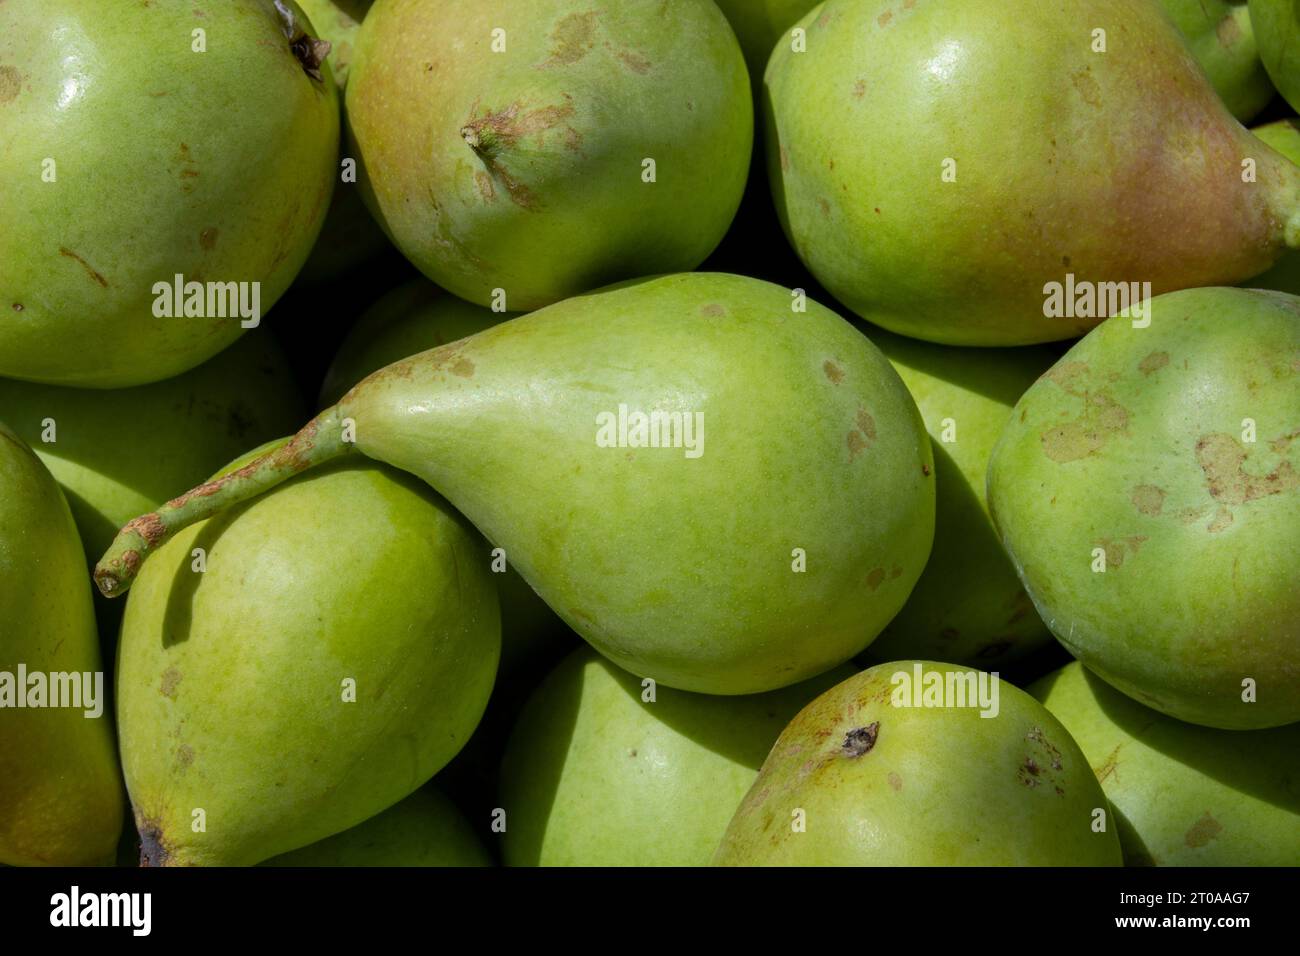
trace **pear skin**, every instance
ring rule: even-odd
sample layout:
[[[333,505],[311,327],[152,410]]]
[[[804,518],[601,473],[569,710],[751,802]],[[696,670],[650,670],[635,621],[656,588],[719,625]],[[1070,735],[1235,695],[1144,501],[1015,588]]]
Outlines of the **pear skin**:
[[[340,106],[324,50],[308,32],[309,23],[292,0],[227,0],[198,9],[185,2],[103,4],[100,0],[11,0],[0,5],[0,178],[6,185],[0,220],[0,376],[84,388],[119,388],[163,380],[195,367],[234,342],[261,314],[245,317],[228,296],[242,284],[244,309],[265,313],[287,288],[308,256],[330,201],[338,155]],[[194,289],[173,295],[177,278]]]
[[[53,477],[33,452],[11,431],[0,423],[0,864],[76,866],[112,864],[122,826],[124,801],[90,592],[84,585],[84,556],[69,509]],[[99,675],[98,716],[87,716],[88,707],[50,706],[53,684],[58,674]],[[17,693],[30,705],[31,675],[42,674],[48,690],[43,705],[17,706]],[[28,686],[17,686],[20,664],[26,669]]]
[[[1276,88],[1294,110],[1300,110],[1300,52],[1297,52],[1296,41],[1300,34],[1300,11],[1292,0],[1249,0],[1249,13],[1261,59]]]
[[[1140,314],[1114,316],[1078,343],[1021,397],[991,456],[987,485],[990,513],[1026,590],[1057,639],[1092,671],[1134,699],[1180,720],[1228,730],[1260,729],[1300,721],[1300,402],[1300,298],[1268,291],[1216,288],[1179,291],[1144,303]]]
[[[1300,858],[1300,724],[1245,733],[1200,727],[1167,717],[1130,699],[1075,661],[1027,688],[1065,725],[1090,763],[1113,808],[1127,866],[1295,866]]]
[[[996,708],[977,706],[978,691],[963,699],[956,695],[957,678],[973,689],[990,675],[932,662],[901,661],[878,665],[839,684],[806,706],[783,731],[729,826],[712,862],[730,866],[1118,866],[1121,862],[1120,842],[1104,795],[1084,755],[1060,723],[1036,699],[998,678]],[[945,691],[951,680],[955,693],[930,695],[932,681]]]
[[[119,645],[117,692],[123,766],[139,832],[142,865],[250,865],[354,827],[416,790],[453,757],[477,725],[489,697],[499,657],[499,611],[484,542],[461,518],[419,481],[361,457],[331,464],[180,534],[145,567],[126,607]],[[237,472],[252,455],[229,466]]]
[[[1073,338],[1146,294],[1141,289],[1122,300],[1101,283],[1151,283],[1151,295],[1182,288],[1236,283],[1264,271],[1300,239],[1300,168],[1249,135],[1228,112],[1156,0],[1069,0],[1017,3],[1011,17],[1005,0],[897,4],[894,0],[828,0],[799,22],[808,35],[803,53],[778,45],[765,75],[768,166],[774,197],[787,236],[811,272],[829,292],[861,317],[897,333],[950,345],[1017,345]],[[1074,282],[1098,290],[1095,299],[1053,304],[1049,286]]]
[[[290,444],[212,485],[202,487],[125,526],[94,572],[103,594],[121,594],[145,556],[174,530],[324,461],[356,451],[421,476],[474,522],[551,607],[602,654],[627,670],[679,689],[721,694],[759,693],[799,682],[844,662],[867,646],[906,600],[930,552],[934,516],[933,459],[919,411],[887,360],[861,333],[831,311],[779,286],[735,275],[692,273],[634,281],[578,297],[389,366],[366,379],[300,432]]]

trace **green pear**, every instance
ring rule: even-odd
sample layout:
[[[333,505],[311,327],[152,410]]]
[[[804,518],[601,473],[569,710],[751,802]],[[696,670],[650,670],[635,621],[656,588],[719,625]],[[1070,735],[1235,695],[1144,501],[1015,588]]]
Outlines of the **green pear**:
[[[291,444],[238,474],[188,494],[125,527],[94,572],[103,594],[121,594],[146,556],[175,530],[328,459],[357,451],[421,476],[478,526],[566,623],[618,666],[678,689],[721,694],[757,693],[797,683],[845,661],[865,648],[903,604],[926,562],[933,534],[934,490],[930,444],[917,408],[885,357],[848,322],[797,292],[737,275],[690,273],[629,282],[563,302],[389,366],[371,376],[302,430]]]
[[[337,182],[325,220],[311,253],[298,276],[299,284],[319,284],[352,271],[390,248],[387,238],[366,207],[354,175],[347,174]],[[331,44],[328,60],[338,89],[341,111],[356,35],[373,0],[299,0],[299,5],[307,15],[318,36]],[[355,159],[341,143],[341,160]]]
[[[1266,272],[1241,284],[1251,288],[1270,289],[1300,296],[1300,251],[1289,250],[1273,267]],[[1288,118],[1257,127],[1251,131],[1258,138],[1293,162],[1300,162],[1300,120]]]
[[[6,184],[0,226],[0,376],[79,387],[118,388],[160,380],[193,368],[235,341],[286,289],[308,255],[330,200],[339,133],[337,92],[301,12],[290,0],[231,0],[198,8],[188,0],[118,3],[108,13],[101,0],[11,0],[0,5],[0,180]],[[198,284],[177,302],[172,289],[190,283]]]
[[[1246,0],[1161,0],[1162,5],[1179,30],[1196,60],[1201,66],[1226,106],[1240,122],[1248,122],[1266,106],[1276,92],[1261,61]]]
[[[417,480],[376,463],[360,459],[331,463],[179,535],[144,568],[124,615],[119,647],[117,691],[122,760],[146,865],[249,865],[351,828],[412,793],[450,760],[473,731],[487,703],[499,658],[499,610],[482,540],[455,512]],[[228,467],[236,475],[255,452]]]
[[[583,647],[566,658],[535,691],[522,711],[503,759],[500,807],[507,813],[502,855],[507,866],[707,866],[732,815],[782,729],[805,704],[855,672],[851,667],[838,667],[811,680],[767,694],[735,697],[718,697],[643,685],[643,681]]]
[[[1101,789],[1084,756],[1061,724],[1031,696],[993,675],[930,662],[903,661],[878,665],[835,686],[804,708],[781,734],[730,824],[713,860],[716,865],[847,866],[1120,865],[1120,844]]]
[[[1027,388],[1052,365],[1055,357],[1050,349],[976,350],[933,345],[872,329],[871,339],[888,357],[921,410],[934,450],[936,477],[935,539],[929,562],[906,604],[867,651],[873,662],[915,658],[992,667],[1017,660],[1051,641],[1051,636],[1024,591],[991,523],[985,499],[985,478],[989,457],[1013,406]]]
[[[321,391],[321,406],[330,406],[364,378],[391,363],[468,336],[512,317],[460,300],[420,277],[393,289],[365,311],[348,334],[327,373]],[[564,642],[567,629],[505,559],[492,565],[492,570],[498,573],[502,623],[502,671],[513,671],[545,658]]]
[[[1300,441],[1300,298],[1272,292],[1213,287],[1168,294],[1102,324],[1074,347],[1021,398],[994,451],[988,473],[989,510],[1029,595],[1060,642],[1090,669],[1133,698],[1177,719],[1224,729],[1257,729],[1300,721]]]
[[[1180,866],[1295,866],[1300,848],[1300,725],[1244,733],[1203,728],[1164,716],[1118,692],[1076,662],[1036,682],[1028,689],[1063,723],[1087,757],[1113,808],[1127,865]]]
[[[321,841],[270,859],[260,865],[279,867],[483,867],[492,865],[491,858],[461,813],[449,799],[433,787],[425,787],[359,825]]]
[[[361,162],[363,194],[388,235],[407,258],[438,285],[471,302],[490,306],[503,289],[506,309],[528,311],[618,280],[695,268],[721,240],[739,205],[749,167],[753,127],[752,104],[742,52],[726,20],[711,0],[591,0],[581,5],[568,0],[479,0],[475,2],[378,0],[365,19],[355,45],[346,97],[349,131]]]
[[[1227,111],[1156,0],[1073,0],[1018,4],[1010,17],[1005,0],[902,4],[889,0],[829,0],[799,22],[807,32],[805,52],[778,45],[765,77],[768,165],[776,204],[788,238],[812,273],[833,296],[873,323],[913,337],[957,345],[1015,345],[1072,338],[1145,295],[1139,282],[1158,293],[1180,288],[1237,282],[1266,270],[1288,246],[1300,245],[1300,168],[1249,135]],[[1094,292],[1086,295],[1060,294],[1080,285]]]
[[[792,26],[805,14],[816,6],[822,0],[716,0],[717,4],[727,18],[735,32],[742,48],[754,88],[760,88],[767,63],[777,42],[788,35]]]
[[[84,559],[71,514],[55,480],[36,455],[10,430],[0,423],[0,863],[11,865],[111,865],[123,821],[123,799],[89,588],[84,583]],[[78,706],[52,706],[55,684],[72,689],[60,675],[72,675],[79,692],[95,695],[96,701],[72,698]]]
[[[159,505],[196,484],[251,447],[291,431],[306,409],[283,353],[266,330],[257,329],[196,369],[166,381],[109,392],[0,379],[0,415],[37,453],[63,488],[91,565],[101,555],[122,523]]]
[[[1294,110],[1300,110],[1300,53],[1297,49],[1297,40],[1300,36],[1300,10],[1293,0],[1249,0],[1249,11],[1260,57],[1274,85]]]

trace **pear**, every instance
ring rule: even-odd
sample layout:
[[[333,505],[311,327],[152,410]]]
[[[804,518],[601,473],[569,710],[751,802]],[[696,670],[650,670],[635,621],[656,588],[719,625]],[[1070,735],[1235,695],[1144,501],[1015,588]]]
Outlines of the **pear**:
[[[436,789],[430,786],[417,791],[393,806],[359,825],[321,841],[265,861],[262,866],[285,867],[483,867],[492,865],[491,858],[455,805]]]
[[[0,5],[0,180],[7,184],[0,219],[0,376],[76,387],[119,388],[165,379],[192,368],[234,342],[286,289],[308,255],[330,200],[339,136],[337,92],[301,12],[290,0],[231,0],[198,8],[187,0],[113,4],[110,14],[100,0],[13,0]]]
[[[528,311],[621,279],[695,268],[719,243],[739,206],[749,166],[753,127],[752,105],[743,56],[731,28],[711,0],[593,0],[579,5],[567,0],[478,0],[474,4],[434,0],[423,3],[379,2],[365,18],[355,45],[346,98],[348,124],[369,206],[399,250],[436,284],[473,303]]]
[[[1051,636],[1022,587],[994,529],[985,501],[985,476],[991,451],[1018,398],[1055,360],[1054,352],[1045,348],[975,350],[934,345],[872,329],[869,337],[887,355],[920,409],[932,441],[936,473],[935,543],[925,570],[904,607],[866,652],[872,662],[917,658],[992,668],[1015,661],[1051,642]]]
[[[569,656],[539,686],[521,712],[502,764],[501,806],[507,815],[502,854],[508,866],[707,866],[734,810],[756,777],[759,768],[782,729],[805,704],[855,672],[842,666],[805,682],[763,695],[719,697],[643,685],[642,681],[583,647]]]
[[[390,248],[387,238],[365,206],[355,175],[348,171],[336,184],[330,206],[316,242],[297,279],[299,284],[316,285],[350,272]],[[339,92],[339,104],[342,111],[353,47],[363,19],[373,0],[298,0],[319,37],[330,43],[328,61]],[[341,143],[341,170],[344,163],[356,157],[350,155],[345,143]]]
[[[1300,54],[1296,49],[1296,41],[1300,34],[1300,12],[1293,0],[1249,0],[1249,11],[1261,59],[1274,85],[1293,109],[1300,110]]]
[[[627,670],[675,688],[717,694],[759,693],[805,680],[858,654],[902,606],[928,557],[933,531],[934,495],[931,450],[918,410],[886,358],[846,321],[797,292],[736,275],[691,273],[630,282],[571,299],[377,371],[303,429],[290,445],[216,484],[193,491],[126,526],[94,572],[103,594],[121,594],[148,553],[179,528],[321,462],[356,451],[422,476],[479,527],[550,606],[598,651]]]
[[[85,586],[83,555],[72,517],[55,480],[36,455],[10,430],[0,423],[0,863],[8,865],[111,865],[123,821],[123,799],[89,588]],[[57,702],[79,706],[54,706],[54,684],[72,688],[62,675],[70,675],[78,690],[96,698]]]
[[[155,507],[206,478],[240,453],[292,430],[306,408],[281,349],[267,331],[259,328],[196,369],[166,381],[107,392],[0,379],[0,416],[34,449],[64,489],[91,566],[110,543],[117,529],[130,518]]]
[[[1101,789],[1083,754],[1060,723],[1031,696],[991,675],[930,662],[902,661],[875,666],[835,686],[804,708],[781,734],[730,824],[713,860],[716,865],[844,866],[879,865],[938,866],[971,865],[1120,865],[1120,844]],[[979,681],[987,682],[985,700],[977,702]]]
[[[1266,272],[1241,284],[1251,288],[1270,289],[1295,295],[1300,293],[1300,251],[1289,251]],[[1254,135],[1293,162],[1300,162],[1300,120],[1290,118],[1277,121],[1251,129]]]
[[[365,311],[347,335],[327,373],[321,391],[321,404],[328,407],[370,374],[395,361],[468,336],[512,317],[459,300],[421,277],[394,288]],[[499,584],[502,624],[502,671],[516,671],[549,656],[573,636],[506,560],[501,560],[491,565]]]
[[[1183,36],[1189,48],[1229,110],[1242,123],[1248,122],[1266,106],[1276,93],[1261,60],[1246,0],[1161,0],[1162,5]]]
[[[788,35],[792,26],[821,0],[715,0],[733,28],[741,45],[755,90],[761,88],[764,71],[776,43]]]
[[[807,32],[805,52],[778,45],[765,77],[768,163],[773,192],[786,235],[824,288],[857,314],[895,332],[944,344],[1015,345],[1072,338],[1145,295],[1126,284],[1149,282],[1153,294],[1193,286],[1235,283],[1263,271],[1300,238],[1300,169],[1246,133],[1227,111],[1156,0],[1076,0],[1017,4],[1011,17],[1005,0],[899,4],[893,0],[828,0],[799,22]],[[1062,303],[1060,291],[1080,287],[1092,291]]]
[[[1064,724],[1087,757],[1114,810],[1127,865],[1200,866],[1295,866],[1300,848],[1300,725],[1244,733],[1209,729],[1165,717],[1118,692],[1075,662],[1037,682],[1028,689]]]
[[[482,539],[419,481],[376,463],[358,460],[334,462],[216,518],[185,530],[144,568],[124,615],[119,647],[117,690],[122,760],[146,865],[250,865],[353,827],[412,793],[451,759],[473,731],[487,703],[499,658],[499,609]],[[257,452],[228,466],[235,475]]]
[[[1300,298],[1273,292],[1212,288],[1170,293],[1105,322],[1075,346],[1021,398],[991,457],[988,478],[989,505],[998,531],[1032,600],[1058,640],[1090,669],[1128,695],[1179,720],[1225,729],[1259,729],[1300,721],[1300,445]]]

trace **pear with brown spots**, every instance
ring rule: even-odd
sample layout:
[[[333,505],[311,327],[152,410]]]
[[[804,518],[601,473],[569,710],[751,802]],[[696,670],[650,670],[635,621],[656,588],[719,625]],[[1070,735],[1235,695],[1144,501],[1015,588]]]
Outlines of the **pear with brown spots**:
[[[987,490],[994,521],[1030,596],[1057,639],[1089,668],[1127,694],[1164,713],[1194,723],[1229,729],[1267,728],[1300,720],[1300,462],[1300,299],[1281,293],[1212,287],[1169,294],[1104,323],[1071,349],[1019,402],[992,455]]]
[[[474,522],[553,609],[600,652],[627,670],[675,688],[720,694],[756,693],[796,683],[842,663],[865,648],[901,607],[925,564],[933,536],[934,484],[930,444],[916,406],[884,356],[847,321],[799,294],[755,279],[722,274],[690,273],[629,282],[569,300],[387,366],[364,380],[300,432],[290,445],[214,485],[205,486],[128,525],[95,571],[102,591],[120,594],[146,554],[175,530],[326,460],[357,451],[422,476]]]
[[[1027,688],[1065,725],[1088,759],[1114,811],[1127,865],[1194,866],[1294,866],[1300,858],[1300,724],[1243,733],[1202,727],[1172,719],[1133,701],[1075,662]]]
[[[1060,311],[1045,306],[1049,284],[1150,282],[1153,293],[1238,282],[1267,270],[1288,248],[1300,245],[1300,168],[1247,133],[1227,110],[1157,0],[961,0],[827,0],[798,23],[807,31],[806,51],[778,44],[765,73],[765,139],[774,198],[787,236],[810,271],[830,293],[863,318],[900,334],[953,345],[1017,345],[1073,338],[1132,302],[1106,300]]]
[[[339,138],[339,106],[325,50],[292,0],[105,2],[101,0],[8,0],[0,4],[0,290],[0,376],[69,387],[119,388],[159,381],[192,369],[228,346],[275,304],[305,262],[330,202]]]
[[[727,21],[711,0],[527,0],[424,0],[378,0],[367,15],[357,38],[346,97],[349,131],[361,162],[362,184],[370,208],[402,253],[431,280],[467,301],[490,306],[498,289],[505,291],[507,309],[526,312],[622,279],[693,269],[721,240],[738,208],[750,163],[754,116],[744,58]]]
[[[713,860],[716,866],[1112,866],[1122,861],[1113,815],[1085,757],[1060,723],[1030,695],[988,674],[939,663],[902,661],[879,665],[849,678],[808,704],[783,731],[731,822]]]

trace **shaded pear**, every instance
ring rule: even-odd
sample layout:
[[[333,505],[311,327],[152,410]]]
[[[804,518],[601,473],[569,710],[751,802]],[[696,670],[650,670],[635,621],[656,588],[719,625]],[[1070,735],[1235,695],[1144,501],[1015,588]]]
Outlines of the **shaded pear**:
[[[988,674],[930,662],[902,661],[878,665],[837,685],[803,708],[781,735],[732,820],[714,858],[715,865],[838,866],[1055,866],[1120,865],[1120,843],[1104,796],[1083,754],[1060,723],[1030,695]],[[989,708],[978,701],[980,681],[987,681]]]
[[[1235,283],[1262,272],[1300,238],[1300,168],[1246,133],[1226,109],[1156,0],[1075,0],[1018,4],[1009,18],[1005,0],[902,4],[889,0],[828,0],[799,22],[807,32],[806,52],[778,45],[765,75],[768,169],[786,236],[826,290],[863,318],[898,333],[947,344],[1014,345],[1073,338],[1143,296],[1141,282],[1155,294],[1185,287]]]
[[[1052,636],[1036,612],[998,538],[987,510],[984,481],[991,452],[1018,398],[1054,362],[1055,354],[1047,348],[997,349],[965,349],[934,345],[872,329],[870,339],[886,354],[919,407],[930,435],[935,460],[936,488],[935,539],[929,561],[905,605],[866,652],[872,662],[918,658],[995,668],[1019,659],[1050,642]]]
[[[755,90],[761,88],[764,71],[776,43],[789,35],[790,29],[821,0],[716,0],[717,4],[729,21],[740,43]]]
[[[0,864],[74,866],[112,864],[122,826],[124,802],[89,588],[84,583],[84,558],[72,517],[55,480],[34,453],[11,431],[0,423]],[[77,706],[55,706],[56,685],[61,687],[59,703]],[[62,691],[75,692],[75,696],[64,700]]]
[[[1173,718],[1225,729],[1257,729],[1300,721],[1300,429],[1300,299],[1277,292],[1213,288],[1170,293],[1105,322],[1076,345],[1020,399],[994,451],[988,473],[988,500],[995,524],[1031,599],[1059,641],[1089,668],[1123,692]]]
[[[323,840],[265,861],[262,866],[287,867],[483,867],[492,865],[491,858],[463,816],[453,803],[433,786],[426,786],[384,811],[356,826]]]
[[[1065,726],[1087,757],[1113,808],[1127,865],[1133,866],[1295,866],[1300,858],[1300,724],[1244,733],[1210,729],[1169,718],[1130,699],[1075,662],[1028,687]]]
[[[0,376],[77,387],[117,388],[157,381],[193,368],[235,341],[288,287],[310,251],[330,201],[339,137],[338,98],[323,51],[292,0],[235,0],[202,6],[179,0],[104,5],[100,0],[13,0],[0,5],[0,180],[6,183],[0,223]]]
[[[368,378],[310,424],[288,445],[220,483],[192,492],[127,526],[96,569],[104,594],[122,593],[144,557],[175,530],[326,460],[357,451],[422,476],[474,522],[552,608],[599,651],[623,668],[679,689],[725,694],[758,693],[806,680],[860,653],[904,603],[928,556],[933,532],[934,490],[930,444],[915,404],[884,356],[849,323],[797,292],[739,276],[693,273],[630,282],[572,299],[389,366]]]
[[[119,645],[117,684],[122,759],[146,865],[248,865],[326,838],[368,819],[416,790],[453,757],[479,722],[492,687],[500,648],[497,600],[482,539],[444,502],[414,478],[365,459],[335,462],[185,531],[148,562],[127,605]],[[235,475],[257,452],[228,466]]]
[[[257,328],[199,368],[162,382],[111,391],[72,388],[0,379],[0,415],[39,455],[63,488],[92,566],[123,522],[162,503],[203,480],[248,449],[290,432],[307,408],[281,350],[267,330]]]
[[[1276,93],[1260,57],[1247,0],[1161,0],[1162,5],[1183,36],[1195,58],[1232,114],[1241,122],[1248,122],[1266,106]]]
[[[1300,54],[1296,42],[1300,35],[1300,10],[1292,0],[1249,0],[1249,12],[1261,59],[1274,85],[1294,110],[1300,110]]]
[[[502,840],[504,863],[517,866],[707,866],[731,816],[782,729],[806,703],[855,672],[851,667],[838,667],[808,681],[767,694],[721,697],[651,686],[584,647],[571,654],[539,686],[521,712],[503,760],[500,804],[508,822]]]
[[[354,168],[344,171],[343,163],[357,158],[348,150],[346,142],[341,142],[340,165],[336,170],[336,183],[328,212],[312,250],[297,279],[298,284],[319,284],[348,273],[390,248],[390,244],[363,201]],[[339,93],[340,111],[344,108],[343,92],[346,88],[353,48],[360,25],[373,0],[299,0],[299,5],[309,18],[317,34],[331,44],[328,59]]]
[[[367,14],[356,42],[345,101],[352,150],[360,159],[365,200],[397,248],[432,281],[469,301],[488,306],[502,289],[509,310],[531,310],[615,281],[697,267],[723,238],[740,202],[749,166],[753,128],[752,104],[742,52],[725,19],[711,0],[592,0],[579,6],[568,0],[479,0],[472,4],[436,0],[425,3],[380,3]]]

